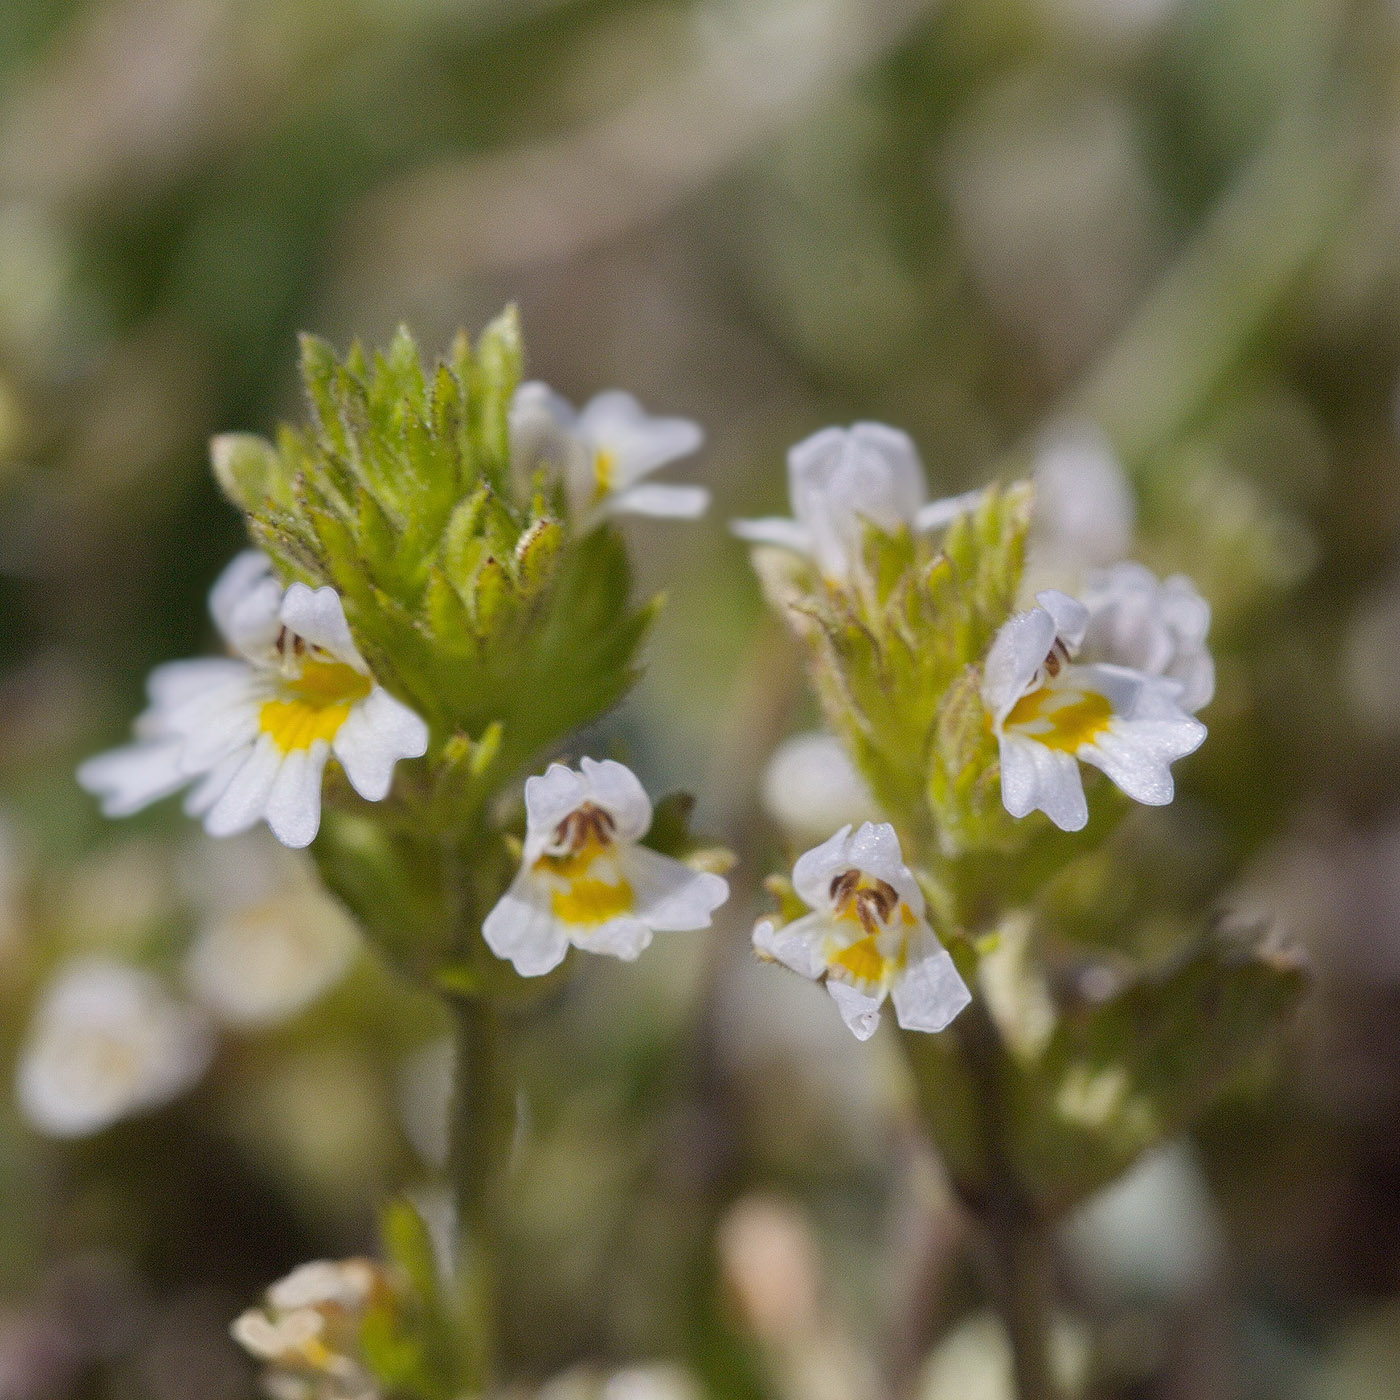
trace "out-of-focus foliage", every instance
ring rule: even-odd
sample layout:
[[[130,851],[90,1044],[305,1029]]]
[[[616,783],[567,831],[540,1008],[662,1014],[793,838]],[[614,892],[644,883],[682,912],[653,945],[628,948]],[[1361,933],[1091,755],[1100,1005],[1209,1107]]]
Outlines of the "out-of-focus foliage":
[[[1187,571],[1214,605],[1219,684],[1206,748],[1178,768],[1181,796],[1168,813],[1136,814],[1054,882],[1056,926],[1077,947],[1154,961],[1221,908],[1276,917],[1308,947],[1317,978],[1281,1073],[1248,1062],[1171,1169],[1130,1178],[1103,1208],[1136,1229],[1077,1233],[1064,1261],[1102,1392],[1366,1399],[1393,1381],[1400,1277],[1400,810],[1400,453],[1394,420],[1400,353],[1400,11],[1380,0],[282,0],[9,0],[0,9],[0,1044],[7,1085],[43,990],[69,960],[100,955],[145,966],[179,998],[200,999],[189,951],[216,915],[190,892],[251,878],[164,808],[125,830],[106,828],[70,779],[74,763],[123,731],[151,664],[202,649],[207,585],[243,537],[207,470],[210,436],[300,420],[295,333],[383,345],[404,320],[431,346],[519,301],[537,372],[576,400],[616,383],[710,431],[699,470],[718,498],[707,529],[633,523],[639,600],[669,589],[643,686],[588,742],[629,756],[654,790],[700,781],[701,823],[746,853],[736,891],[783,864],[783,837],[755,808],[762,763],[802,714],[800,668],[720,521],[780,507],[785,446],[826,422],[881,418],[913,433],[939,493],[1024,474],[1053,424],[1086,420],[1106,432],[1137,490],[1137,554],[1160,572]],[[512,1179],[505,1344],[517,1373],[587,1397],[630,1362],[634,1395],[734,1397],[871,1396],[922,1373],[929,1397],[995,1384],[1005,1362],[977,1307],[959,1220],[911,1122],[909,1088],[888,1045],[858,1048],[804,987],[751,964],[741,897],[711,937],[662,941],[636,967],[589,968],[532,1023],[522,1049],[526,1118]],[[297,1262],[374,1251],[380,1199],[427,1183],[442,1111],[438,1011],[362,952],[341,981],[276,1025],[226,1025],[202,1082],[170,1105],[69,1144],[42,1138],[0,1093],[0,1393],[224,1397],[253,1393],[227,1323]],[[1087,1021],[1044,1053],[1093,1058]],[[1074,1103],[1091,1113],[1115,1097],[1090,1074]],[[1068,1372],[1089,1366],[1083,1335],[1061,1338]]]

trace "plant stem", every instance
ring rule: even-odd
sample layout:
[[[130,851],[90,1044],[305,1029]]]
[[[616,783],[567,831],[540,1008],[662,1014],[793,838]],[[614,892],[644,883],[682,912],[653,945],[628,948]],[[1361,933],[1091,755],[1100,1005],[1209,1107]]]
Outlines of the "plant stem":
[[[1043,1227],[1009,1202],[1009,1209],[996,1205],[982,1217],[988,1247],[988,1271],[994,1303],[1010,1341],[1018,1400],[1059,1400],[1060,1392],[1053,1373],[1050,1351],[1051,1276],[1049,1242]]]
[[[513,1129],[514,1103],[505,1047],[506,1025],[500,1009],[484,998],[453,997],[455,1056],[449,1135],[448,1170],[456,1214],[456,1268],[462,1307],[464,1362],[468,1382],[478,1393],[488,1388],[494,1380],[499,1309],[498,1288],[502,1175]]]
[[[1059,1400],[1060,1393],[1052,1371],[1050,1355],[1051,1283],[1049,1235],[1031,1199],[1021,1186],[1007,1139],[1007,1052],[999,1031],[980,992],[954,1025],[974,1082],[987,1178],[985,1189],[969,1202],[980,1223],[986,1245],[985,1262],[991,1296],[1009,1338],[1018,1400]]]

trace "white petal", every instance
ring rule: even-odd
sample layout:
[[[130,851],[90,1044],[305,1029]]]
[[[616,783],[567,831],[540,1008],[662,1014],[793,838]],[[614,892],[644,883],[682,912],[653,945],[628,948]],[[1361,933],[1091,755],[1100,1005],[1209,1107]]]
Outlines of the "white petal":
[[[850,865],[891,885],[918,918],[923,916],[925,906],[922,893],[911,872],[903,861],[901,848],[894,827],[888,823],[865,822],[858,828],[848,843],[847,854]]]
[[[1033,750],[1037,777],[1036,806],[1047,815],[1054,824],[1064,831],[1079,831],[1087,824],[1088,816],[1087,802],[1078,765],[1073,755],[1051,750],[1042,745],[1035,745]]]
[[[775,546],[806,557],[811,557],[815,549],[815,543],[811,532],[797,521],[782,517],[768,517],[752,519],[738,519],[730,522],[730,530],[737,537],[751,543]]]
[[[817,980],[827,969],[821,950],[833,930],[831,919],[823,912],[816,912],[780,926],[769,920],[759,921],[753,932],[753,945],[759,953],[780,963],[791,970],[811,980]]]
[[[662,466],[696,451],[703,444],[703,432],[695,422],[677,417],[654,417],[647,414],[633,396],[621,391],[610,391],[594,396],[579,415],[578,428],[581,436],[590,447],[610,453],[614,461],[615,488],[625,488]]]
[[[868,1040],[875,1032],[880,1022],[880,1009],[883,998],[868,996],[843,982],[828,977],[826,986],[845,1023],[859,1041]]]
[[[911,948],[912,960],[892,990],[891,996],[898,1023],[904,1029],[934,1033],[942,1030],[971,1002],[971,994],[957,970],[949,953],[939,945],[931,931],[925,930],[919,940]]]
[[[830,903],[830,886],[832,879],[849,868],[847,849],[852,827],[844,826],[824,842],[803,854],[793,866],[793,884],[799,896],[811,907],[825,909]]]
[[[185,735],[181,756],[182,767],[188,776],[194,777],[209,771],[229,755],[255,742],[260,730],[259,722],[261,706],[267,696],[246,680],[242,684],[232,685],[199,706],[199,725],[195,725],[194,705],[189,706],[177,717],[180,729]]]
[[[350,632],[341,600],[336,590],[328,585],[313,589],[302,583],[293,583],[286,591],[280,611],[281,621],[293,632],[364,674],[368,674],[368,668],[357,650]]]
[[[632,514],[657,518],[694,519],[703,515],[708,508],[711,496],[707,488],[691,485],[642,484],[626,488],[610,497],[605,505],[611,514]]]
[[[181,660],[165,663],[152,670],[147,679],[146,690],[151,705],[158,710],[168,710],[181,707],[192,699],[215,692],[246,677],[250,673],[246,661],[228,657]]]
[[[649,829],[652,817],[652,805],[641,783],[629,768],[613,760],[596,761],[585,756],[581,761],[580,768],[589,790],[589,796],[614,819],[616,839],[624,843],[636,842]]]
[[[223,571],[211,590],[209,604],[214,621],[225,639],[246,656],[264,653],[274,643],[281,624],[278,614],[283,595],[282,586],[273,572],[271,560],[259,550],[248,550],[237,555]]]
[[[231,778],[222,794],[205,815],[204,826],[209,835],[219,837],[234,835],[251,827],[263,817],[267,801],[283,759],[282,753],[270,736],[265,733],[249,751],[247,757]]]
[[[523,788],[527,819],[527,833],[525,845],[525,863],[530,866],[551,841],[555,830],[563,819],[589,799],[592,794],[591,786],[581,774],[560,763],[552,763],[544,774],[528,777]]]
[[[272,833],[283,845],[296,849],[307,847],[318,833],[321,813],[321,792],[324,767],[329,755],[329,748],[324,739],[317,738],[309,749],[297,749],[285,754],[267,798],[265,816]]]
[[[625,961],[635,961],[652,941],[653,933],[651,928],[639,918],[632,916],[621,916],[598,925],[584,927],[570,926],[569,931],[571,942],[582,951],[613,956]]]
[[[85,761],[77,769],[77,782],[87,791],[101,799],[101,810],[107,817],[124,817],[176,792],[190,780],[180,765],[180,741],[172,740],[135,744],[102,753]]]
[[[978,508],[990,489],[983,487],[955,496],[934,501],[920,507],[915,516],[915,529],[920,532],[929,532],[945,527],[960,515],[968,513]]]
[[[985,660],[981,690],[982,700],[999,725],[1033,682],[1054,643],[1056,633],[1054,619],[1043,609],[1037,608],[1027,612],[1014,615],[999,629]]]
[[[421,757],[426,753],[429,735],[427,725],[420,717],[381,687],[375,686],[367,697],[355,704],[334,738],[333,750],[354,789],[368,801],[382,801],[390,790],[397,760]]]
[[[183,809],[188,816],[201,817],[218,801],[251,752],[251,743],[246,749],[232,752],[201,778],[185,798]]]
[[[1093,745],[1081,751],[1080,758],[1105,772],[1128,796],[1147,805],[1165,805],[1173,800],[1174,786],[1169,764],[1199,747],[1206,734],[1205,725],[1185,715],[1175,719],[1126,720],[1115,717]]]
[[[717,874],[693,870],[680,861],[641,846],[634,846],[622,853],[621,862],[625,877],[633,888],[635,900],[633,911],[636,917],[655,931],[690,931],[709,927],[713,914],[729,897],[729,884]]]
[[[1040,747],[1035,741],[1013,733],[1002,733],[999,744],[1002,800],[1007,812],[1015,818],[1024,818],[1036,809],[1038,780],[1036,768],[1035,750]]]
[[[521,976],[537,976],[550,972],[562,962],[568,951],[569,941],[565,927],[552,915],[549,889],[523,870],[484,920],[482,932],[486,943],[497,956],[511,961]]]
[[[1021,818],[1038,809],[1043,811],[1063,831],[1081,830],[1088,820],[1087,802],[1075,757],[1069,753],[1052,750],[1028,737],[1010,733],[1001,735],[1000,748],[1003,804],[1013,817]]]
[[[1072,652],[1077,649],[1083,640],[1089,619],[1089,612],[1083,603],[1058,590],[1049,589],[1036,594],[1036,602],[1054,619],[1057,636]]]

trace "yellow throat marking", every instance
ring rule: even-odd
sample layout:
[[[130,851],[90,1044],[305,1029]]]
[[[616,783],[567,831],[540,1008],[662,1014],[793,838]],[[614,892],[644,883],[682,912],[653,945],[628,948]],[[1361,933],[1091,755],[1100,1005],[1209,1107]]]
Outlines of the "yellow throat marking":
[[[534,869],[546,875],[551,885],[551,909],[557,920],[572,925],[596,926],[631,912],[634,905],[634,892],[629,882],[617,871],[615,862],[606,860],[612,848],[591,834],[579,849],[562,854],[540,856]],[[603,879],[592,873],[594,864],[601,857],[614,868],[616,879]]]
[[[1053,750],[1073,753],[1095,741],[1109,726],[1113,713],[1110,701],[1098,692],[1054,688],[1047,686],[1021,697],[1006,718],[1004,727],[1018,729],[1026,736]]]
[[[283,753],[310,748],[318,739],[331,743],[348,717],[354,704],[369,695],[373,685],[370,678],[342,662],[312,660],[305,663],[300,675],[286,684],[284,697],[264,702],[259,713],[259,729],[270,736]]]

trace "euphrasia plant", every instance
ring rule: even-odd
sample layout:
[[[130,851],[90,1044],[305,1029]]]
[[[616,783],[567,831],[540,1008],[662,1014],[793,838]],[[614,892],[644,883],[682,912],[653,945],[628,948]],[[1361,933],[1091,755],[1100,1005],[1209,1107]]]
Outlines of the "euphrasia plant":
[[[572,947],[635,959],[658,932],[702,929],[729,891],[720,874],[683,864],[684,821],[658,821],[638,779],[618,761],[555,764],[525,781],[523,838],[518,821],[518,781],[629,690],[656,603],[633,604],[626,545],[610,519],[623,512],[693,518],[708,504],[702,489],[642,480],[701,444],[694,423],[648,416],[628,394],[602,393],[578,413],[543,384],[524,384],[518,319],[508,310],[471,346],[464,335],[429,369],[406,331],[372,358],[355,346],[343,361],[315,337],[303,339],[302,370],[311,416],[271,441],[239,433],[213,442],[213,466],[222,489],[246,518],[253,545],[221,574],[209,601],[228,656],[172,663],[153,672],[133,744],[87,761],[78,775],[111,815],[125,815],[178,790],[212,836],[229,836],[264,821],[287,846],[311,846],[323,876],[392,963],[443,993],[456,1017],[458,1057],[449,1167],[456,1202],[458,1247],[438,1269],[422,1221],[404,1204],[386,1216],[387,1265],[318,1265],[274,1288],[267,1309],[240,1321],[239,1339],[274,1367],[273,1383],[308,1395],[480,1394],[494,1381],[494,1282],[504,1158],[514,1126],[507,1018],[549,984]],[[644,844],[667,832],[667,851]]]
[[[1261,933],[1184,929],[1151,953],[1126,930],[1113,947],[1077,942],[1063,912],[1068,887],[1108,893],[1121,855],[1109,843],[1130,802],[1162,806],[1174,798],[1172,763],[1196,750],[1207,734],[1196,714],[1212,697],[1215,671],[1206,643],[1210,608],[1184,577],[1160,580],[1131,561],[1087,575],[1081,599],[1050,588],[1026,597],[1026,550],[1036,502],[1030,481],[931,503],[913,442],[897,429],[867,423],[817,433],[789,454],[790,519],[737,521],[769,598],[798,636],[821,708],[887,820],[844,828],[797,860],[790,879],[770,880],[782,907],[753,933],[759,954],[823,984],[857,1038],[874,1034],[887,998],[902,1032],[925,1118],[962,1200],[982,1224],[992,1288],[1011,1340],[1021,1400],[1059,1394],[1051,1367],[1048,1234],[1067,1211],[1185,1123],[1254,1051],[1301,988],[1302,968]]]

